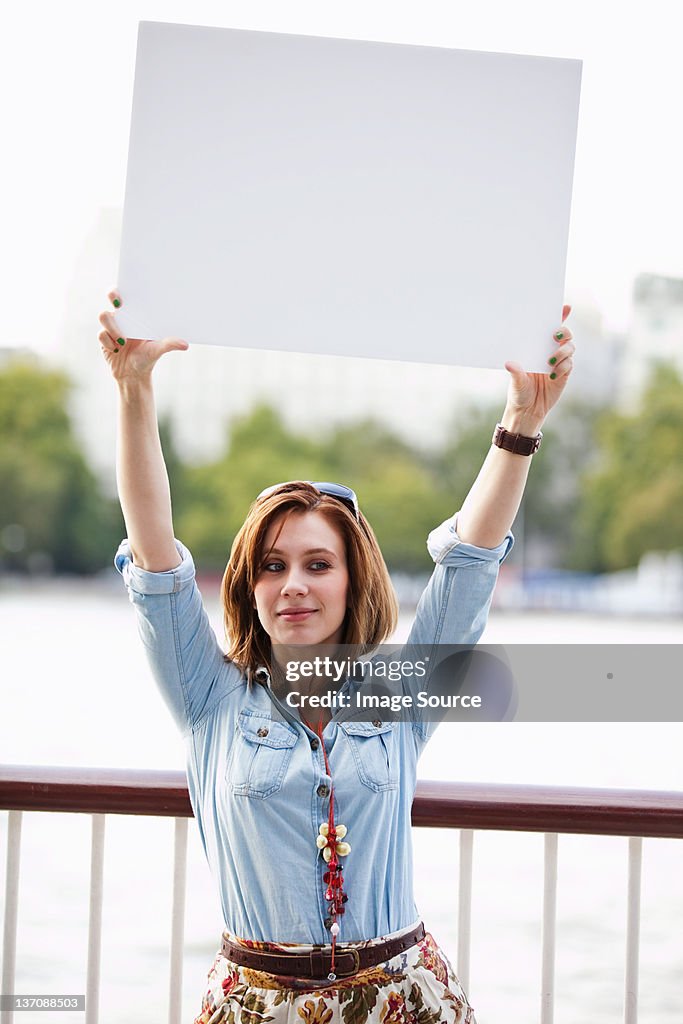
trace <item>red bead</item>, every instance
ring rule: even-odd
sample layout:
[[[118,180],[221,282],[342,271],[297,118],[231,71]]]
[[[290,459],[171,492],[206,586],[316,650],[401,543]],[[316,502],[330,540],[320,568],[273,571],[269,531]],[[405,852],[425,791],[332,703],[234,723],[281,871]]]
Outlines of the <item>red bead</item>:
[[[331,879],[331,873],[330,871],[326,871],[323,875],[323,882],[326,884],[330,883]]]
[[[333,900],[334,896],[333,890],[329,887],[325,892],[325,899],[329,901]]]

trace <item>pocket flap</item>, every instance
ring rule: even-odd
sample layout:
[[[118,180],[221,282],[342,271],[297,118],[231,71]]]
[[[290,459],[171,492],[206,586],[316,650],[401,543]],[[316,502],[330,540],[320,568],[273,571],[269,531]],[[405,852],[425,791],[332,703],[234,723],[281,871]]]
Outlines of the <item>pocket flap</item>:
[[[379,725],[376,725],[372,722],[356,721],[354,722],[339,722],[341,729],[349,735],[355,736],[368,737],[386,733],[392,731],[396,723],[381,721]]]
[[[297,740],[297,733],[284,724],[262,715],[258,715],[245,711],[241,711],[238,720],[239,728],[244,738],[248,741],[273,748],[288,748],[294,746]]]

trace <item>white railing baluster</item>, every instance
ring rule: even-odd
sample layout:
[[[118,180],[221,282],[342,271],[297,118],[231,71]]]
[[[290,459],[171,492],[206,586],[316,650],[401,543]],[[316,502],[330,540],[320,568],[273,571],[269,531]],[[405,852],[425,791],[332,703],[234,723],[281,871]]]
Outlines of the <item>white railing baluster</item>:
[[[169,1014],[169,1024],[180,1024],[181,1018],[184,930],[186,889],[188,818],[175,818],[173,893],[171,950],[170,957]]]
[[[457,951],[457,975],[465,991],[469,990],[471,933],[472,872],[473,864],[473,830],[462,829],[460,833],[459,877],[458,918]]]
[[[85,1024],[97,1024],[99,1013],[99,998],[102,922],[103,880],[105,826],[105,814],[92,814],[90,894],[88,952],[86,995],[86,1009]]]
[[[642,857],[642,837],[631,837],[629,841],[628,887],[626,949],[624,1024],[637,1024],[638,1008],[639,939],[640,935],[640,904]]]
[[[542,949],[541,1014],[541,1024],[552,1024],[554,1015],[554,984],[556,929],[556,904],[558,849],[558,837],[556,833],[546,833],[544,837],[544,881]]]
[[[18,918],[18,895],[22,817],[23,811],[11,810],[8,816],[7,852],[5,898],[5,909],[3,935],[2,983],[0,987],[0,992],[7,994],[14,994],[15,988],[17,924]],[[12,1024],[15,1016],[10,1008],[4,1008],[0,1014],[1,1024]]]
[[[549,787],[491,787],[421,783],[412,819],[417,826],[455,827],[451,810],[463,800],[473,809],[468,819],[473,829],[460,829],[459,879],[456,970],[466,991],[470,984],[473,853],[474,828],[512,830],[520,828],[519,806],[534,810],[534,828],[558,828],[595,835],[622,834],[646,828],[649,835],[683,838],[681,793],[595,790],[553,790]],[[15,994],[19,887],[23,810],[91,813],[93,806],[101,811],[92,816],[90,895],[85,1024],[99,1024],[104,856],[106,813],[113,806],[122,813],[151,815],[184,814],[188,803],[178,791],[182,784],[180,773],[161,773],[158,781],[149,778],[155,773],[121,772],[120,788],[131,790],[124,808],[120,801],[112,805],[109,792],[115,772],[92,776],[93,771],[25,768],[0,765],[0,807],[9,811],[8,819],[1,990],[4,995]],[[170,949],[169,1024],[180,1024],[181,1012],[185,913],[187,896],[188,818],[174,818],[173,900]],[[544,835],[544,882],[540,1024],[554,1024],[555,968],[558,866],[558,834],[549,832]],[[624,1024],[638,1024],[638,1012],[642,858],[642,838],[629,838],[624,1000]],[[4,999],[0,1012],[0,1024],[13,1024],[16,1014]],[[615,815],[602,815],[604,806],[619,812]],[[491,813],[499,803],[508,811]]]

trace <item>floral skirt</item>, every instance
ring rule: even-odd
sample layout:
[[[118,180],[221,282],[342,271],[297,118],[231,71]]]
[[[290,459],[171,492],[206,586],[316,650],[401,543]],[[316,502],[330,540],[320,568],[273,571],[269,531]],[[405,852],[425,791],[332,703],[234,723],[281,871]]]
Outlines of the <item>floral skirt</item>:
[[[208,987],[203,999],[201,1012],[193,1024],[337,1024],[476,1024],[473,1011],[448,959],[428,932],[423,940],[391,959],[333,983],[271,974],[239,966],[219,952],[209,972]],[[307,953],[314,947],[303,944],[252,942],[229,935],[233,943],[273,952],[283,950]],[[368,947],[396,937],[413,928],[406,929],[364,942],[338,944],[338,949]]]

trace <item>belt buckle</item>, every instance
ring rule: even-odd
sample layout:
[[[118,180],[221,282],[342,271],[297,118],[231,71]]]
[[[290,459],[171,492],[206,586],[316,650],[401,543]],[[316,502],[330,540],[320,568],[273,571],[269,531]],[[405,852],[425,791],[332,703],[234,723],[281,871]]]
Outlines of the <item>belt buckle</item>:
[[[351,970],[339,970],[335,963],[335,975],[338,977],[348,977],[357,973],[360,969],[360,956],[357,948],[351,948],[343,951],[340,955],[346,956],[350,954],[353,959],[353,965]],[[334,980],[332,977],[330,980]]]

